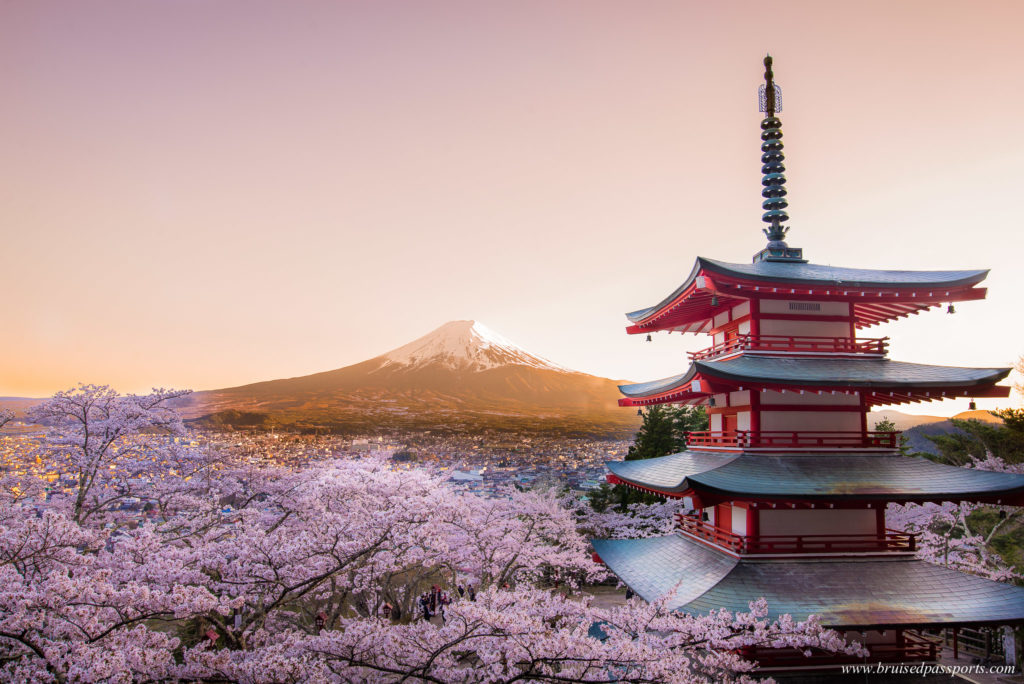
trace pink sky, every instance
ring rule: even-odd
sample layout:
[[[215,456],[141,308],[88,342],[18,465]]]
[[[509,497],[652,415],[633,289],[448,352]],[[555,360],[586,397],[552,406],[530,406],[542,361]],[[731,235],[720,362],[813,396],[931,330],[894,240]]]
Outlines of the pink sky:
[[[380,354],[455,318],[478,319],[535,353],[588,373],[642,381],[682,371],[687,350],[708,346],[707,338],[659,335],[651,345],[624,333],[623,312],[655,303],[683,280],[697,255],[743,262],[761,247],[757,90],[768,50],[782,89],[792,243],[815,262],[847,266],[914,269],[991,267],[989,300],[962,304],[954,317],[936,311],[863,334],[893,336],[893,358],[956,365],[1009,366],[1024,350],[1022,247],[1024,4],[1017,2],[659,2],[273,2],[220,0],[23,2],[0,5],[0,150],[0,274],[5,332],[0,343],[0,395],[44,395],[84,380],[138,392],[155,385],[208,389],[341,367]],[[948,413],[965,407],[951,402],[914,407],[917,412]]]

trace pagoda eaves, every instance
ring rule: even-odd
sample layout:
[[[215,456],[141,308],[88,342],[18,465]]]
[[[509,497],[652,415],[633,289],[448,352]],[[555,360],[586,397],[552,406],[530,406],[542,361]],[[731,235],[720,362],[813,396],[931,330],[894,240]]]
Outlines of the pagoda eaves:
[[[714,394],[740,390],[791,392],[798,394],[861,390],[865,406],[887,405],[938,400],[956,397],[1007,397],[1010,387],[994,385],[1009,374],[1010,368],[972,368],[939,366],[893,361],[882,358],[805,358],[744,354],[721,360],[694,361],[685,373],[654,381],[618,386],[625,396],[619,400],[620,406],[645,406],[654,404],[699,402]]]
[[[645,539],[593,540],[595,550],[626,584],[649,602],[669,596],[667,607],[698,615],[714,610],[747,611],[752,597],[765,597],[771,620],[788,614],[798,621],[817,614],[824,626],[841,629],[886,629],[1019,623],[1024,612],[1024,590],[1014,586],[986,580],[918,560],[903,554],[884,558],[746,559],[732,557],[679,534]],[[828,587],[826,592],[807,591],[813,587]]]
[[[820,450],[797,453],[766,453],[747,450],[740,452],[685,451],[659,458],[608,462],[609,481],[672,498],[693,498],[697,508],[728,501],[783,503],[801,507],[839,505],[870,502],[891,503],[955,502],[966,501],[1006,505],[1024,505],[1024,476],[951,466],[889,452],[847,450],[837,453]]]
[[[666,330],[684,332],[710,332],[715,328],[714,317],[750,300],[799,298],[805,301],[848,302],[853,308],[845,317],[859,329],[910,315],[946,303],[984,299],[987,289],[975,287],[986,278],[989,270],[943,271],[898,271],[843,268],[817,264],[762,261],[752,264],[735,264],[698,257],[691,274],[682,285],[657,305],[625,314],[632,324],[626,328],[629,334],[638,334]]]

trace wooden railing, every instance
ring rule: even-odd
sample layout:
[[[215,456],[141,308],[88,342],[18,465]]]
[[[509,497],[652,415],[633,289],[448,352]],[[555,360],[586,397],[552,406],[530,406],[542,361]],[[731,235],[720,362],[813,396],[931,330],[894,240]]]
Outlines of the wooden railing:
[[[836,337],[753,335],[744,335],[699,351],[688,353],[692,361],[743,351],[760,351],[799,354],[853,354],[886,355],[889,338],[858,338]]]
[[[994,633],[992,628],[980,628],[960,627],[955,629],[943,629],[941,637],[936,637],[954,651],[954,657],[964,654],[978,658],[987,663],[994,659],[998,660],[1005,658],[1002,640],[997,632]]]
[[[872,664],[880,662],[932,662],[938,659],[939,644],[908,631],[903,631],[903,644],[868,644],[864,647],[870,652],[866,660],[862,657],[831,653],[817,649],[811,649],[811,655],[806,657],[802,649],[790,648],[775,649],[763,647],[750,647],[739,651],[744,658],[757,661],[760,668],[808,667],[847,663],[867,662]]]
[[[688,447],[776,448],[825,448],[838,447],[861,448],[898,448],[901,432],[855,431],[737,431],[696,431],[687,433],[686,442]]]
[[[901,651],[898,655],[905,655],[906,659],[927,660],[931,661],[937,659],[938,652],[941,647],[941,641],[938,639],[930,639],[917,633],[904,630],[903,635],[904,644]],[[877,650],[884,647],[881,645],[877,645]],[[869,651],[873,650],[868,646]]]
[[[880,536],[876,534],[836,534],[744,536],[720,529],[692,514],[688,515],[680,513],[675,516],[681,531],[741,554],[801,554],[853,552],[917,551],[916,535],[895,530],[887,530]]]

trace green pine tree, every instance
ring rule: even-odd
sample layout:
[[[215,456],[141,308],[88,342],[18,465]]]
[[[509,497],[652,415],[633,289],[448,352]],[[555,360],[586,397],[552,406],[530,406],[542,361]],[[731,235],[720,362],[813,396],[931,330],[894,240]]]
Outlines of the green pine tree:
[[[624,460],[636,460],[659,457],[686,450],[686,432],[708,430],[709,420],[704,407],[654,405],[643,414],[643,422],[636,435],[634,442]],[[624,513],[630,504],[662,502],[665,498],[621,485],[610,485],[606,483],[590,493],[588,499],[592,507],[599,512],[613,506]]]
[[[954,419],[950,421],[957,431],[949,434],[925,436],[938,447],[939,455],[930,457],[937,461],[953,465],[962,466],[969,464],[972,458],[984,458],[987,452],[1009,464],[1024,463],[1024,409],[1007,409],[991,413],[1003,419],[1003,424],[995,424],[972,419],[966,420]]]

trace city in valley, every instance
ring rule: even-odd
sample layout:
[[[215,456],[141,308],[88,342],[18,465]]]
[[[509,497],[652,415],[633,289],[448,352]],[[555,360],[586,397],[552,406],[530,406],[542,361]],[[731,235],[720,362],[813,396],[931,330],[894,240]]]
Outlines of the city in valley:
[[[605,481],[605,461],[622,459],[632,441],[627,440],[524,436],[505,433],[437,436],[426,433],[348,436],[238,430],[229,432],[198,430],[184,439],[188,446],[231,456],[234,461],[255,467],[276,466],[297,470],[335,459],[357,459],[372,455],[387,458],[395,469],[423,468],[435,472],[453,488],[486,497],[505,496],[510,487],[551,489],[585,498],[587,493]],[[77,483],[63,479],[37,456],[43,430],[40,426],[13,421],[0,431],[0,468],[8,475],[37,477],[49,483],[47,496],[69,491]],[[118,506],[124,522],[135,523],[143,521],[146,515],[146,500],[130,497]],[[43,499],[32,503],[40,511],[45,509],[47,502]]]

